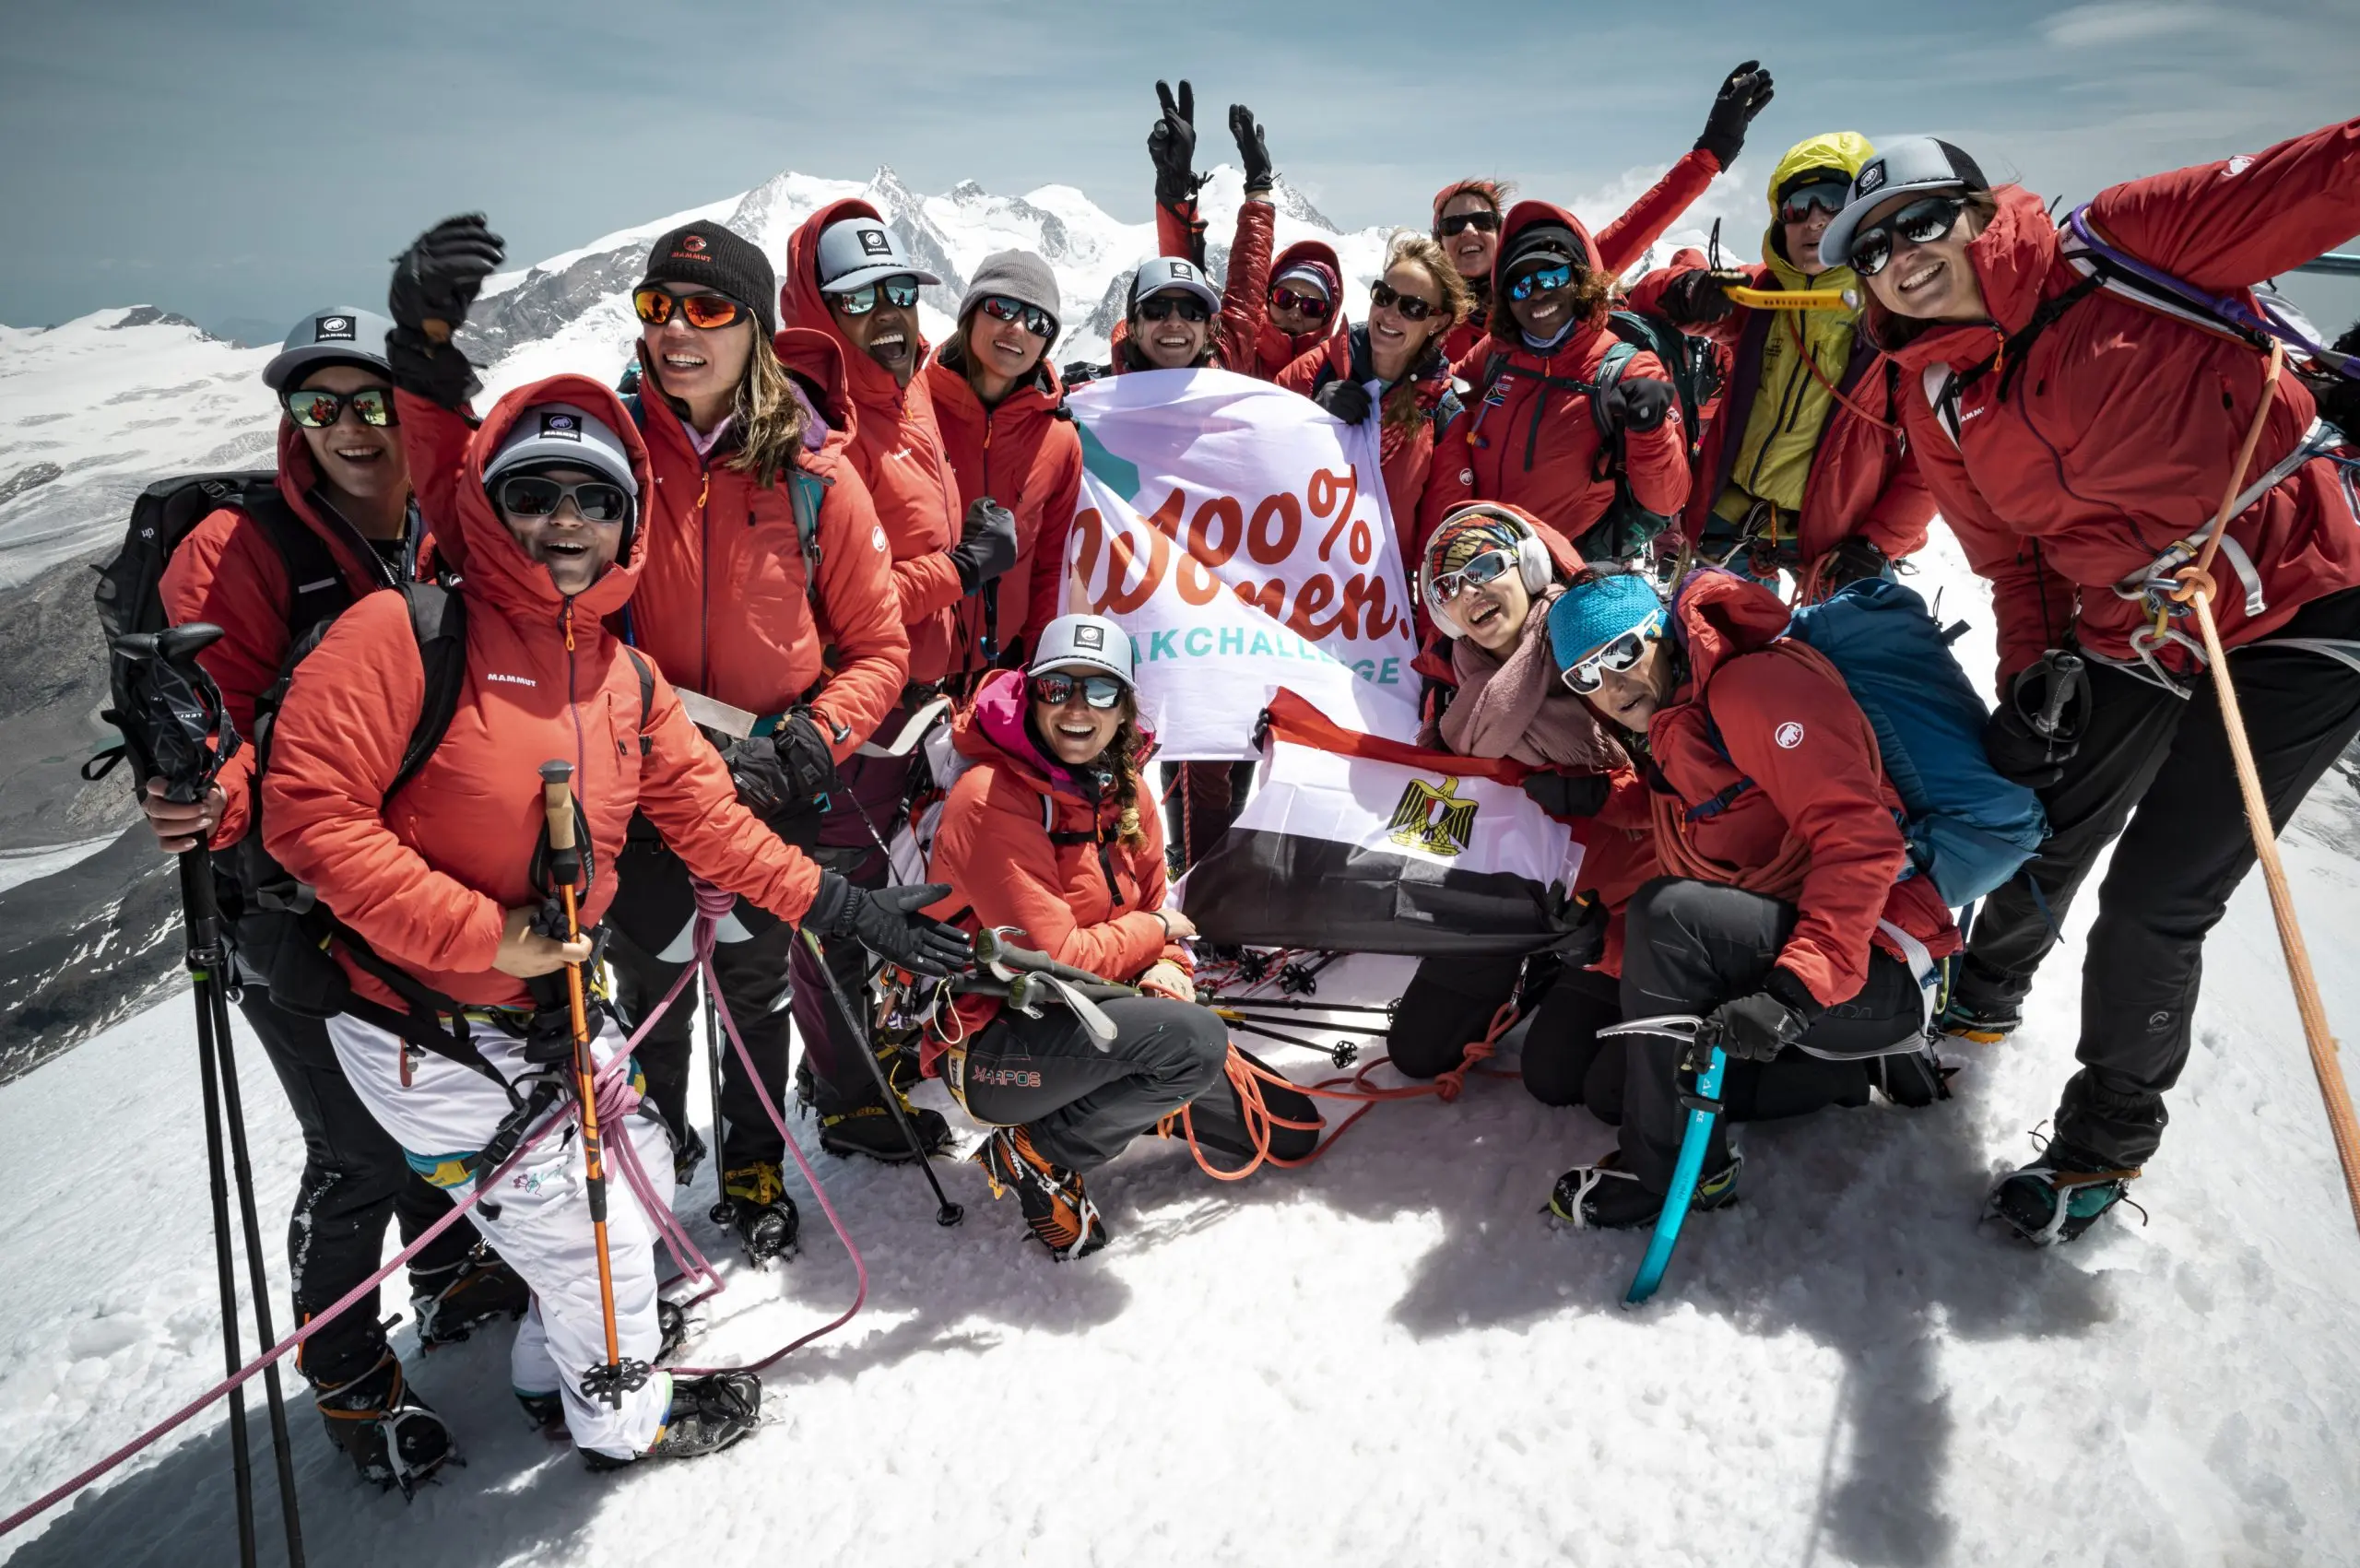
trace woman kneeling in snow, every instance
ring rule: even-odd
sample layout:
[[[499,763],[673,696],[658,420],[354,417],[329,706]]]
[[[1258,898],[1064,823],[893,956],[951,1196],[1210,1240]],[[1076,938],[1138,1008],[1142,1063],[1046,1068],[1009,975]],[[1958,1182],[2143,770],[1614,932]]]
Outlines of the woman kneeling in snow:
[[[926,1070],[942,1074],[973,1116],[997,1128],[975,1156],[997,1188],[1014,1187],[1032,1232],[1059,1260],[1082,1256],[1104,1244],[1108,1233],[1081,1181],[1146,1131],[1186,1130],[1198,1146],[1250,1160],[1259,1152],[1237,1091],[1223,1076],[1230,1052],[1222,1021],[1195,1002],[1188,917],[1166,907],[1165,849],[1145,764],[1153,738],[1138,722],[1130,640],[1115,623],[1095,615],[1064,615],[1042,629],[1030,669],[991,675],[955,727],[956,748],[971,763],[946,798],[929,874],[950,890],[929,912],[971,928],[1016,927],[1024,942],[1057,961],[1140,991],[1101,1004],[1117,1032],[1112,1043],[1096,1040],[1073,1012],[1054,1004],[1032,1019],[979,994],[960,996],[949,1031],[928,1038]],[[1319,1119],[1307,1097],[1262,1082],[1272,1156],[1301,1159],[1316,1142]]]

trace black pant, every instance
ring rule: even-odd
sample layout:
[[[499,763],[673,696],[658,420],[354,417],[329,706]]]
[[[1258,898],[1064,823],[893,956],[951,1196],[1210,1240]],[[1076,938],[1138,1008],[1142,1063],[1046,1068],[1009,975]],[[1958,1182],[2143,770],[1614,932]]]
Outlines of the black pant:
[[[785,1111],[792,1037],[787,1002],[789,959],[796,928],[782,922],[745,940],[717,942],[713,961],[721,994],[773,1104]],[[695,1021],[701,1003],[697,982],[691,980],[636,1049],[636,1059],[646,1079],[646,1093],[670,1127],[676,1149],[682,1146],[689,1128],[687,1103]],[[718,1133],[724,1171],[759,1161],[776,1164],[784,1159],[784,1144],[725,1030],[715,1044],[723,1058],[718,1091]],[[615,965],[619,1001],[634,1026],[643,1020],[688,965],[657,960],[618,928],[610,937],[607,954]]]
[[[1976,919],[1957,992],[1963,1005],[2020,1002],[2098,854],[2119,835],[2086,946],[2078,1072],[2068,1083],[2055,1120],[2058,1138],[2101,1168],[2139,1166],[2155,1152],[2166,1117],[2162,1096],[2175,1085],[2189,1055],[2204,940],[2255,859],[2213,683],[2207,674],[2186,701],[2118,669],[2093,664],[2088,726],[2063,779],[2042,794],[2051,837],[2016,878],[1988,897]],[[2276,646],[2267,640],[2230,652],[2229,665],[2274,830],[2282,829],[2310,788],[2360,732],[2360,672],[2322,654]],[[2360,639],[2360,589],[2347,589],[2304,607],[2279,637]]]
[[[969,1113],[988,1124],[1026,1126],[1034,1149],[1051,1161],[1081,1174],[1103,1165],[1162,1117],[1202,1098],[1208,1102],[1195,1116],[1201,1139],[1228,1095],[1223,1071],[1228,1039],[1223,1022],[1203,1007],[1160,997],[1120,997],[1102,1005],[1118,1032],[1112,1043],[1100,1043],[1065,1008],[1048,1007],[1037,1020],[1006,1009],[978,1034],[966,1049],[962,1093]]]
[[[1621,997],[1625,1019],[1665,1014],[1706,1015],[1724,1003],[1759,991],[1797,922],[1794,904],[1734,888],[1684,879],[1660,878],[1644,885],[1628,907]],[[1869,1079],[1865,1059],[1918,1043],[1924,1026],[1924,993],[1906,965],[1872,948],[1866,982],[1858,996],[1828,1008],[1802,1037],[1802,1043],[1768,1063],[1730,1062],[1722,1087],[1730,1114],[1716,1117],[1703,1168],[1709,1174],[1729,1163],[1725,1129],[1729,1120],[1789,1115],[1835,1103],[1866,1103]],[[1620,1111],[1622,1165],[1652,1192],[1668,1191],[1687,1117],[1679,1097],[1681,1044],[1660,1035],[1626,1036]],[[1813,1057],[1811,1050],[1847,1060]]]
[[[1233,761],[1203,761],[1163,764],[1164,787],[1170,793],[1166,842],[1175,849],[1183,870],[1211,853],[1239,814],[1250,792],[1256,763],[1250,760]]]
[[[1567,1106],[1581,1102],[1584,1081],[1599,1049],[1596,1031],[1620,1019],[1619,983],[1612,977],[1565,964],[1552,955],[1541,954],[1529,961],[1520,958],[1435,958],[1422,961],[1395,1008],[1387,1037],[1388,1061],[1404,1076],[1423,1081],[1461,1066],[1468,1043],[1483,1037],[1499,1008],[1511,998],[1520,976],[1527,985],[1521,1007],[1533,1017],[1525,1032],[1521,1069],[1526,1089],[1545,1104]]]
[[[304,1140],[306,1159],[289,1220],[289,1245],[293,1305],[299,1325],[328,1308],[380,1267],[388,1220],[395,1221],[405,1246],[450,1210],[451,1198],[409,1167],[404,1151],[364,1106],[343,1074],[322,1020],[295,1015],[274,1005],[258,986],[245,989],[240,1008],[282,1083]],[[371,1370],[387,1348],[374,1291],[305,1342],[298,1355],[299,1369],[315,1385],[338,1385]],[[462,1219],[409,1265],[415,1280],[460,1264],[479,1238],[472,1224]]]

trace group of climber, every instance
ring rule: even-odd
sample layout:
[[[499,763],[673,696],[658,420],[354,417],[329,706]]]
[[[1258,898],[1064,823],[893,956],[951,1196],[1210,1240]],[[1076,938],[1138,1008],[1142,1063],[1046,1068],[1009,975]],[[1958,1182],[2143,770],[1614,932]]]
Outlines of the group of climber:
[[[1084,1178],[1144,1133],[1300,1155],[1320,1126],[1198,1006],[1187,917],[1166,904],[1168,867],[1200,855],[1238,803],[1231,764],[1185,768],[1170,855],[1127,637],[1068,603],[1064,565],[1082,463],[1065,389],[1091,374],[1218,367],[1301,390],[1343,422],[1380,421],[1385,485],[1428,641],[1427,745],[1524,764],[1527,791],[1586,839],[1576,937],[1546,959],[1420,973],[1395,1020],[1394,1063],[1415,1077],[1446,1071],[1510,996],[1530,1002],[1523,1076],[1545,1102],[1586,1104],[1622,1128],[1619,1154],[1559,1180],[1551,1206],[1576,1225],[1639,1225],[1662,1208],[1682,1121],[1683,1047],[1661,1034],[1601,1035],[1616,1021],[1682,1013],[1736,1064],[1721,1095],[1733,1118],[1944,1092],[1929,1038],[1929,979],[1957,970],[1943,1022],[1965,1038],[2003,1036],[2092,859],[2122,835],[2090,941],[2080,1056],[2047,1150],[1994,1200],[2025,1234],[2070,1238],[2117,1200],[2155,1145],[2187,1046],[2202,939],[2250,862],[2216,708],[2185,635],[2157,640],[2134,584],[2205,522],[2250,421],[2267,421],[2223,551],[2248,579],[2221,610],[2272,808],[2283,821],[2360,725],[2360,529],[2307,389],[2231,335],[2090,286],[2041,202],[1934,139],[1811,136],[1777,163],[1760,264],[1729,268],[1690,251],[1625,287],[1619,281],[1738,153],[1773,84],[1752,61],[1723,80],[1693,150],[1604,229],[1481,179],[1436,194],[1429,232],[1397,236],[1354,326],[1336,252],[1314,241],[1273,254],[1275,175],[1260,123],[1232,108],[1246,192],[1221,282],[1207,271],[1191,88],[1165,91],[1150,141],[1162,251],[1131,277],[1108,367],[1053,366],[1067,306],[1044,258],[1006,251],[976,267],[941,345],[920,332],[920,292],[940,283],[868,203],[826,205],[771,259],[719,222],[691,221],[654,241],[638,287],[636,392],[562,374],[513,390],[479,417],[459,333],[505,248],[477,217],[430,229],[398,258],[385,315],[339,306],[304,318],[264,378],[283,408],[276,496],[213,513],[176,550],[162,590],[171,618],[225,629],[201,657],[249,747],[193,806],[147,797],[165,849],[258,843],[333,915],[351,1008],[314,1019],[247,984],[242,1004],[288,1090],[308,1148],[290,1236],[298,1315],[313,1315],[375,1270],[388,1217],[414,1236],[546,1118],[568,971],[615,980],[589,1010],[606,1145],[636,1171],[594,1256],[584,1139],[545,1138],[411,1272],[425,1344],[520,1315],[511,1376],[525,1412],[599,1468],[714,1452],[755,1429],[761,1388],[749,1373],[667,1374],[595,1397],[584,1368],[663,1359],[677,1326],[657,1296],[654,1219],[706,1153],[688,1114],[693,1012],[679,997],[704,953],[736,1048],[715,1064],[720,1221],[761,1261],[796,1244],[780,1105],[791,1076],[832,1154],[922,1160],[951,1134],[903,1091],[934,1075],[988,1132],[974,1159],[1057,1258],[1105,1243]],[[1938,507],[1993,588],[2001,654],[1990,764],[2040,793],[2053,836],[1962,936],[1913,862],[1875,733],[1835,669],[1795,646],[1787,601],[1882,577],[1923,544]],[[2101,194],[2089,211],[2114,244],[2212,292],[2240,290],[2360,230],[2360,122]],[[409,1485],[452,1452],[366,1303],[310,1341],[302,1365],[331,1430],[368,1477]],[[1021,1010],[987,984],[961,988],[911,1053],[878,1052],[872,971],[938,980],[970,970],[973,941],[1006,927],[1096,984],[1089,1007]],[[574,928],[556,919],[542,760],[566,762],[584,863]],[[941,784],[927,881],[896,881],[893,837]],[[1733,1197],[1740,1167],[1717,1122],[1694,1204]],[[290,526],[336,564],[330,606],[286,552]],[[917,760],[947,704],[955,782]]]

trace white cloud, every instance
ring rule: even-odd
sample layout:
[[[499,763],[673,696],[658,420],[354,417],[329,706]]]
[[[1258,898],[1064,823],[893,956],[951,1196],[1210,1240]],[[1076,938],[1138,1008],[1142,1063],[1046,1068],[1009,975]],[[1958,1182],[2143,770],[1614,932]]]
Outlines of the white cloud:
[[[2224,12],[2201,5],[2141,3],[2137,0],[2108,0],[2072,7],[2045,19],[2038,25],[2047,43],[2067,47],[2106,46],[2212,29],[2235,29],[2236,20]]]

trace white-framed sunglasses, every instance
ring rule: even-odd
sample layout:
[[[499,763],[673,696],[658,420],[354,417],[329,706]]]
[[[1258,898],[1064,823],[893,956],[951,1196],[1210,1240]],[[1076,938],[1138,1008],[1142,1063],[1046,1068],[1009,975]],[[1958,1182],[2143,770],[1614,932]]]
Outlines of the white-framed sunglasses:
[[[1592,654],[1565,668],[1560,676],[1565,687],[1578,694],[1587,695],[1599,690],[1605,672],[1624,672],[1634,666],[1644,655],[1649,642],[1660,634],[1666,624],[1665,613],[1659,608],[1638,626],[1611,640]]]
[[[1438,573],[1429,585],[1427,596],[1431,605],[1437,609],[1446,609],[1463,592],[1498,579],[1516,563],[1516,556],[1513,550],[1494,549],[1471,559],[1460,570]]]

